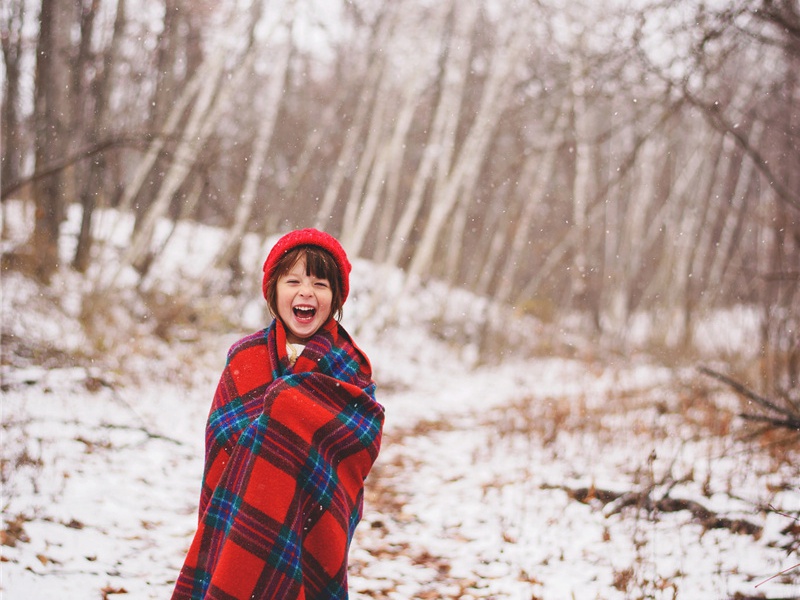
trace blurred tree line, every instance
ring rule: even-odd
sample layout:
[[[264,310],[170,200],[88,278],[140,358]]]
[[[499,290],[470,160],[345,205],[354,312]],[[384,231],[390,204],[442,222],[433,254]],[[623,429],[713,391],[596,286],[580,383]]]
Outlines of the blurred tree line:
[[[435,277],[536,315],[580,314],[602,338],[624,344],[633,315],[647,313],[667,345],[688,343],[698,315],[740,303],[759,307],[762,388],[800,406],[800,170],[799,133],[800,13],[796,0],[644,0],[640,3],[538,0],[450,0],[434,3],[417,0],[157,0],[2,0],[2,199],[21,198],[35,205],[35,228],[28,250],[36,275],[46,283],[58,265],[59,230],[68,203],[81,203],[83,222],[71,267],[85,273],[108,234],[95,224],[96,210],[109,206],[135,213],[136,223],[119,270],[133,265],[144,278],[163,247],[153,239],[157,221],[190,219],[230,229],[216,263],[239,275],[239,246],[246,232],[267,236],[291,227],[318,226],[340,237],[350,253],[406,270],[411,280]]]

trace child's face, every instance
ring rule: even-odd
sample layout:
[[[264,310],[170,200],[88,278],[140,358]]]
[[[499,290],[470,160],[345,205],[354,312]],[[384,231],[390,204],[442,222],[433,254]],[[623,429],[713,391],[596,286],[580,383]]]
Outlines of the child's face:
[[[302,256],[289,270],[286,274],[279,277],[276,284],[276,303],[279,317],[287,329],[287,340],[292,343],[303,343],[315,333],[329,318],[331,314],[332,292],[330,282],[326,279],[322,279],[306,274],[306,259]]]

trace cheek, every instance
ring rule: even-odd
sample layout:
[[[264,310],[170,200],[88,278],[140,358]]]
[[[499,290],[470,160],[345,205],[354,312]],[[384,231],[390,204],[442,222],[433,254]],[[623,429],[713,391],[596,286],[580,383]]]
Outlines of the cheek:
[[[291,295],[285,289],[281,289],[281,287],[277,287],[275,295],[274,309],[279,310],[287,304],[291,304]]]
[[[332,294],[328,293],[320,300],[322,300],[322,304],[330,311],[332,307]]]

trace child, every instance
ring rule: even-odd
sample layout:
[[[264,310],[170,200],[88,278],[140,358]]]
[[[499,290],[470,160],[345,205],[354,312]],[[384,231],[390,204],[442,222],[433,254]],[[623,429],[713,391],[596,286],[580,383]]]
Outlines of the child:
[[[347,558],[349,545],[362,512],[364,481],[379,452],[384,410],[375,400],[370,362],[338,322],[349,291],[350,262],[336,238],[315,229],[301,229],[284,235],[269,253],[263,268],[263,293],[274,319],[267,329],[245,337],[231,347],[207,422],[205,467],[199,509],[199,525],[174,590],[173,599],[347,599]]]

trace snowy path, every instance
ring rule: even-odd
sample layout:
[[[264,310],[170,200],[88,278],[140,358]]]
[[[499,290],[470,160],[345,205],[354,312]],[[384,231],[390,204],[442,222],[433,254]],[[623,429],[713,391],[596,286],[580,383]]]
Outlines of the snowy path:
[[[694,473],[674,489],[686,494],[726,478],[741,477],[740,487],[754,501],[762,499],[742,456],[713,464],[693,447],[669,434],[670,419],[641,401],[669,379],[667,371],[632,367],[621,373],[593,372],[576,361],[544,359],[519,367],[484,368],[470,374],[454,364],[450,370],[400,360],[390,351],[371,350],[387,412],[384,447],[368,484],[366,511],[351,553],[351,596],[354,600],[432,598],[495,599],[629,598],[634,588],[652,598],[732,598],[736,592],[754,593],[754,583],[788,566],[785,552],[776,546],[783,521],[751,513],[753,505],[718,494],[705,501],[764,524],[762,540],[724,530],[703,531],[685,512],[651,519],[613,514],[598,504],[575,502],[565,490],[582,486],[624,490],[635,486],[638,475]],[[202,463],[203,427],[221,353],[215,352],[187,378],[180,370],[181,357],[158,379],[133,392],[89,376],[84,369],[34,369],[4,373],[3,430],[4,544],[2,568],[3,599],[167,598],[195,526],[195,510]],[[605,407],[609,392],[634,399],[623,415]],[[769,499],[785,506],[795,497],[792,490]],[[798,591],[777,581],[774,588],[787,596]],[[646,428],[663,430],[664,436],[640,435]]]

